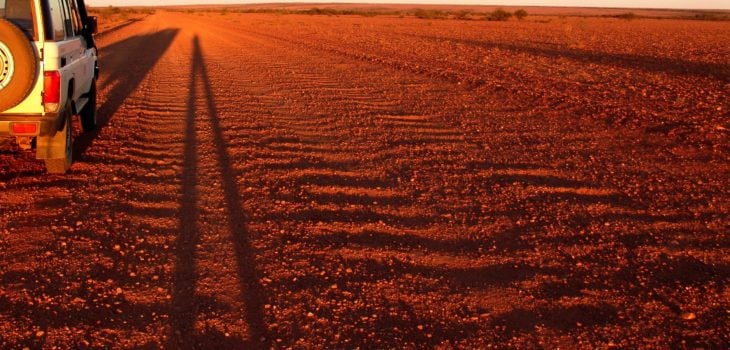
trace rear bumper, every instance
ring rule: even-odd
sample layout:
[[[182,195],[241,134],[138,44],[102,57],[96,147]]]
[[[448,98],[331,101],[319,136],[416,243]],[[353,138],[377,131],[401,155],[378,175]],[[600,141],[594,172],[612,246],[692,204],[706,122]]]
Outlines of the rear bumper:
[[[12,124],[17,122],[28,123],[37,123],[38,126],[36,135],[22,135],[25,136],[53,136],[58,130],[62,128],[63,118],[59,118],[60,114],[54,113],[55,114],[37,115],[0,115],[0,137],[17,136],[12,133]]]

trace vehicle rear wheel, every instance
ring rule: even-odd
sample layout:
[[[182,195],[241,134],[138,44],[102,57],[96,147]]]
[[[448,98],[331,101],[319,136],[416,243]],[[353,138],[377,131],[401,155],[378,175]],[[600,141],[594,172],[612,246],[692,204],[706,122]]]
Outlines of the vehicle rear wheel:
[[[97,127],[96,98],[96,78],[92,82],[90,89],[88,93],[88,102],[78,115],[80,115],[81,125],[84,132],[88,132],[93,130]]]
[[[28,38],[19,28],[9,21],[0,18],[0,51],[0,112],[12,108],[22,101],[30,92],[35,82],[38,66],[38,61],[36,58],[35,52]]]
[[[53,138],[52,142],[63,147],[65,152],[63,158],[56,158],[44,159],[46,167],[48,173],[55,174],[64,174],[70,167],[72,162],[73,144],[71,118],[70,109],[66,109],[66,116],[65,125],[63,129],[57,132]]]

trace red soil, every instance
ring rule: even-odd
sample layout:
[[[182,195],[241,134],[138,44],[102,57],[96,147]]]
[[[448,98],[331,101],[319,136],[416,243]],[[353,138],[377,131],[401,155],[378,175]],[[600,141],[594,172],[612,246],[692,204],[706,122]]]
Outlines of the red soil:
[[[0,347],[227,348],[354,348],[620,347],[727,348],[729,324],[728,147],[730,70],[727,22],[659,20],[555,19],[549,23],[525,22],[428,21],[409,18],[158,13],[105,35],[101,41],[100,130],[75,138],[76,162],[67,176],[48,176],[31,155],[0,154]]]

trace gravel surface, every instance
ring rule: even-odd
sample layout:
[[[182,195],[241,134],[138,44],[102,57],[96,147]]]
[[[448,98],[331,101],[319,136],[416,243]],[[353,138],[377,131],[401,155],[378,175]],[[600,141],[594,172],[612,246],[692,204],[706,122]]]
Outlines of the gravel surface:
[[[90,134],[75,133],[75,164],[66,176],[47,175],[32,154],[0,151],[0,348],[560,348],[729,348],[730,313],[728,212],[730,76],[729,22],[557,18],[548,22],[427,21],[413,18],[159,12],[106,34],[100,41],[102,75],[99,81],[100,129]]]

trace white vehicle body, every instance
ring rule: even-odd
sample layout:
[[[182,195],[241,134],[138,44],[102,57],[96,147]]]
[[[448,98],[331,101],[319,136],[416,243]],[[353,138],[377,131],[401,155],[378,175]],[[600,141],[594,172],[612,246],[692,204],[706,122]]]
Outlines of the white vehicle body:
[[[92,35],[96,30],[96,19],[87,16],[84,0],[0,0],[0,55],[6,62],[0,71],[0,92],[0,138],[14,137],[21,149],[36,149],[36,158],[46,160],[70,157],[70,136],[62,140],[56,134],[60,132],[70,133],[70,116],[81,114],[84,131],[92,129],[96,125],[95,104],[96,93],[95,84],[98,73],[97,52]],[[32,48],[32,56],[19,42],[19,33],[24,33]],[[65,159],[66,165],[62,171],[48,167],[50,172],[65,172],[70,164],[70,159]],[[15,56],[33,57],[36,62],[28,62]],[[19,79],[24,80],[22,86],[18,87]],[[29,63],[36,66],[28,68]],[[24,96],[17,102],[18,96]]]

